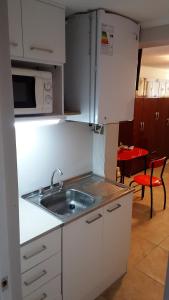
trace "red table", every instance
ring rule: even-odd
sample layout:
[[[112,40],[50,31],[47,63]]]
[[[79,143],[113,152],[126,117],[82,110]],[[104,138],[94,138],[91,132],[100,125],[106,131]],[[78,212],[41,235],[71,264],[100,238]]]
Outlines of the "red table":
[[[146,158],[149,152],[148,151],[148,150],[141,148],[135,147],[132,149],[119,149],[117,155],[117,159],[120,163],[121,161],[121,180],[119,180],[123,183],[124,183],[124,179],[125,161],[136,159],[134,158],[144,157],[145,161],[145,174],[146,172]]]

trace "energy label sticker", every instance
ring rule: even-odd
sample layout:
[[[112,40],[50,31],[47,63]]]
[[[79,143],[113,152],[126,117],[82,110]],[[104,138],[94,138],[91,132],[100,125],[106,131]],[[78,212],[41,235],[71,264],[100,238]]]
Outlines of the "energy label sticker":
[[[102,32],[101,37],[101,54],[108,55],[113,55],[113,36],[114,38],[113,26],[108,25],[104,24],[102,24],[102,29],[101,27]]]

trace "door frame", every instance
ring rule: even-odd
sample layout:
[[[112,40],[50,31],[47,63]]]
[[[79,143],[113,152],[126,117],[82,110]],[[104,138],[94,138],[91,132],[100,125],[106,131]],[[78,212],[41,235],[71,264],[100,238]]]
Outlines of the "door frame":
[[[20,257],[19,232],[19,219],[18,196],[17,174],[16,151],[15,139],[14,118],[13,98],[11,74],[11,70],[9,46],[8,19],[7,0],[0,0],[0,37],[2,42],[0,46],[0,64],[1,68],[0,77],[0,300],[22,300],[21,292]],[[3,278],[7,279],[7,288],[2,288],[1,282]]]

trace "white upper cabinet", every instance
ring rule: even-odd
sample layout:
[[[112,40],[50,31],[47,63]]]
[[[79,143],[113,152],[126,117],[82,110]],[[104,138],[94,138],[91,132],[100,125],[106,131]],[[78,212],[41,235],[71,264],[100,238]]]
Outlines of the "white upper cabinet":
[[[9,33],[10,37],[11,57],[14,59],[19,59],[27,61],[39,62],[59,65],[65,63],[65,10],[63,6],[53,1],[47,0],[39,1],[41,0],[8,0]]]
[[[63,8],[49,3],[45,1],[31,0],[22,0],[23,27],[23,34],[24,56],[26,58],[35,60],[39,60],[56,63],[65,63],[65,12]]]
[[[22,33],[21,11],[21,5],[20,0],[8,0],[8,10],[9,28],[9,32],[10,50],[11,56],[18,57],[22,57],[23,55]]]
[[[66,33],[67,41],[67,62],[65,66],[65,107],[71,111],[80,111],[80,116],[70,118],[74,120],[98,124],[106,124],[133,119],[135,92],[135,88],[137,64],[138,50],[139,28],[138,24],[127,18],[100,9],[86,14],[81,14],[72,16],[68,19]]]

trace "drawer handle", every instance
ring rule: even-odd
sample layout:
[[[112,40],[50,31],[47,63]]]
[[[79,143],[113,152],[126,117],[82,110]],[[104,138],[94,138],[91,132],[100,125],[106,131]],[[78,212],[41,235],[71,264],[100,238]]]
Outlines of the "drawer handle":
[[[16,47],[18,46],[18,43],[14,42],[11,41],[10,44],[11,46]]]
[[[98,215],[91,219],[86,221],[87,224],[90,224],[101,218],[102,216],[103,215],[99,214]]]
[[[41,298],[37,298],[34,300],[43,300],[47,298],[47,294],[45,293],[44,293],[39,297]]]
[[[48,248],[44,245],[42,245],[42,247],[35,252],[29,255],[25,255],[22,257],[26,260],[27,260],[39,254],[47,249]]]
[[[38,280],[47,274],[47,272],[48,271],[44,270],[38,275],[36,275],[38,276],[28,281],[24,281],[25,286],[30,286],[31,285]]]
[[[51,54],[54,52],[54,51],[50,49],[44,48],[33,46],[32,47],[31,45],[30,50],[34,51],[35,50],[43,52],[47,52]]]
[[[111,208],[107,209],[107,213],[108,211],[109,213],[114,211],[120,208],[121,206],[122,205],[118,204],[117,205]]]

